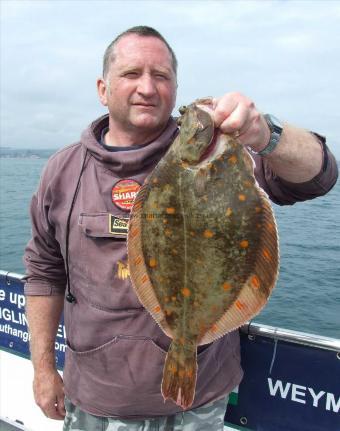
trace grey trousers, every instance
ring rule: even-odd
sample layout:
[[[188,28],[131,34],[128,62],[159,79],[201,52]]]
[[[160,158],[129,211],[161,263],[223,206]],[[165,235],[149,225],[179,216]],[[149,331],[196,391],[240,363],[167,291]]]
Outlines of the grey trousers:
[[[228,396],[215,401],[199,408],[183,412],[170,416],[166,416],[141,420],[124,420],[102,417],[98,417],[82,411],[71,403],[68,399],[65,399],[66,415],[64,423],[63,431],[160,431],[223,431],[224,423],[224,417],[228,401]]]

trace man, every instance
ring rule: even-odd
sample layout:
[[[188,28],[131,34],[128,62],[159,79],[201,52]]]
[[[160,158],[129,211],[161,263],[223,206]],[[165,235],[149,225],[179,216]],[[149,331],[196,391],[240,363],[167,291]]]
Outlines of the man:
[[[241,380],[238,332],[233,332],[199,351],[198,357],[199,371],[194,403],[190,411],[183,412],[171,401],[163,402],[160,387],[165,354],[170,341],[140,304],[131,286],[128,275],[124,225],[132,205],[133,196],[171,144],[177,132],[177,125],[170,115],[175,103],[177,85],[176,76],[177,60],[171,48],[159,33],[148,27],[136,27],[120,34],[105,52],[103,76],[97,83],[99,97],[102,104],[108,108],[109,114],[96,120],[83,134],[80,142],[61,150],[50,159],[43,173],[39,188],[31,201],[32,237],[25,251],[27,312],[31,336],[31,350],[34,369],[34,392],[36,401],[47,417],[61,420],[65,416],[64,393],[67,413],[63,430],[145,430],[154,429],[194,431],[199,429],[222,430],[228,394]],[[320,136],[287,124],[283,126],[273,117],[260,115],[252,101],[238,93],[229,93],[214,101],[214,121],[225,133],[232,133],[253,152],[257,180],[275,203],[288,204],[325,194],[336,183],[337,171],[335,160]],[[63,381],[56,370],[54,358],[54,339],[63,307],[68,342]]]

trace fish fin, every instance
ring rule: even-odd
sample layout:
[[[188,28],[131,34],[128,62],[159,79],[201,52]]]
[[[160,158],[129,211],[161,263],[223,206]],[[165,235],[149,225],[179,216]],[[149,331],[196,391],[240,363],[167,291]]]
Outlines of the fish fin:
[[[162,394],[165,400],[167,399],[171,399],[184,410],[190,408],[194,400],[197,374],[197,349],[191,350],[187,349],[182,345],[173,341],[170,346],[165,361],[162,383]]]
[[[150,313],[168,337],[173,338],[171,329],[166,321],[165,315],[154,291],[143,255],[141,235],[143,218],[143,214],[142,209],[145,195],[148,191],[149,186],[145,183],[141,188],[136,197],[134,203],[130,216],[128,228],[127,246],[128,254],[128,264],[131,282],[139,300],[142,304]]]
[[[266,304],[269,296],[275,286],[278,275],[279,261],[278,238],[277,228],[273,212],[265,192],[259,189],[262,213],[261,222],[263,226],[261,240],[259,244],[254,262],[247,278],[241,289],[240,293],[235,300],[216,323],[206,332],[198,342],[198,346],[213,342],[227,333],[238,328],[244,323],[252,318],[259,313]]]

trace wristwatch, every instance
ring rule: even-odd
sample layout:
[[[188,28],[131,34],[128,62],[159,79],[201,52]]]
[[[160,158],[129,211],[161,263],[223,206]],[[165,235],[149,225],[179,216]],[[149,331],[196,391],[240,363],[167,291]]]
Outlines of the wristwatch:
[[[278,145],[282,132],[283,126],[282,124],[277,118],[270,114],[264,114],[264,117],[267,123],[271,133],[269,142],[267,146],[265,148],[258,152],[255,153],[259,155],[262,156],[270,154],[276,147]]]

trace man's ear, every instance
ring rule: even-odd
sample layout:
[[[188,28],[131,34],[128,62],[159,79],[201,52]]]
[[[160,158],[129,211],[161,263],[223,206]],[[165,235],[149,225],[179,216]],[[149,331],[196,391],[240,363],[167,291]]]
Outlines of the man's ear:
[[[101,105],[107,106],[107,86],[106,81],[102,78],[98,78],[97,81],[97,90],[100,102],[103,104]]]

